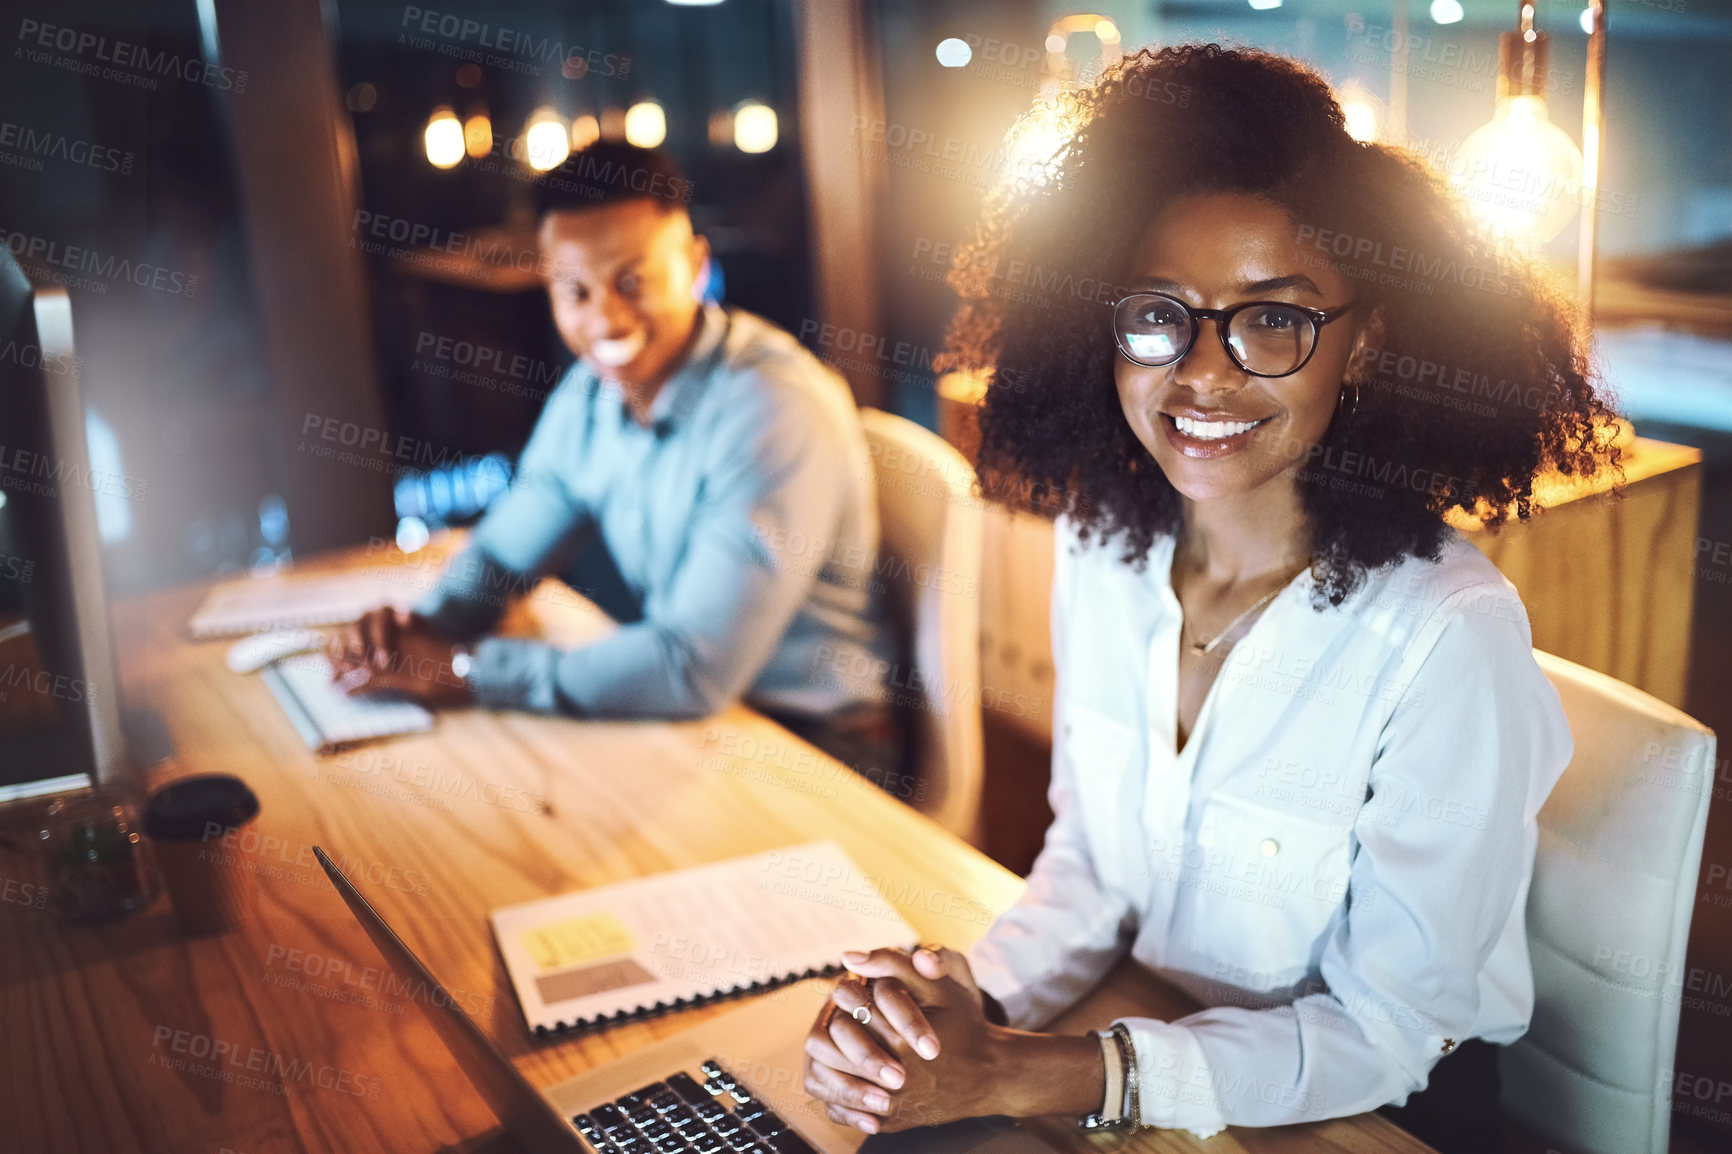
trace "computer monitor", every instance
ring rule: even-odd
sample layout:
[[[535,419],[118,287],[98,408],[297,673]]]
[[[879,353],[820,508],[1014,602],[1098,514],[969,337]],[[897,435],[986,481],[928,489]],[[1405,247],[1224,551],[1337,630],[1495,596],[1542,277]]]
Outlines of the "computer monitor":
[[[128,767],[120,719],[119,680],[108,613],[77,358],[74,352],[71,301],[63,287],[32,284],[6,249],[0,245],[0,802],[117,780]]]

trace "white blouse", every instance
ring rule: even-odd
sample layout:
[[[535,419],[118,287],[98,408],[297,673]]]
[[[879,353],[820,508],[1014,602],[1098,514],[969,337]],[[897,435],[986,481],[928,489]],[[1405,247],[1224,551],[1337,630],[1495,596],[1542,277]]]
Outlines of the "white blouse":
[[[1226,1125],[1271,1126],[1354,1114],[1407,1100],[1443,1055],[1469,1037],[1507,1044],[1526,1031],[1534,1001],[1523,917],[1537,840],[1536,816],[1574,749],[1558,695],[1533,659],[1527,617],[1514,589],[1476,547],[1452,531],[1439,562],[1411,559],[1375,573],[1338,608],[1312,609],[1308,571],[1284,588],[1226,657],[1182,752],[1175,753],[1181,608],[1169,582],[1173,539],[1158,539],[1141,573],[1121,561],[1121,543],[1080,545],[1067,522],[1058,523],[1052,618],[1056,674],[1051,826],[1024,895],[970,951],[975,974],[1019,1028],[1039,1028],[1088,992],[1126,953],[1209,1008],[1173,1022],[1126,1018],[1136,1049],[1142,1124],[1211,1133]]]

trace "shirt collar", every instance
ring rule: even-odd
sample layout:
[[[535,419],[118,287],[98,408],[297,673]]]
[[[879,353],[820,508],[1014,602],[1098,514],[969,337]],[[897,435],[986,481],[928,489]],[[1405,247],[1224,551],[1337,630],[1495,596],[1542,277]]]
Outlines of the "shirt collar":
[[[662,386],[649,410],[650,429],[658,438],[670,434],[690,412],[714,368],[720,348],[729,326],[728,314],[719,304],[707,303],[702,307],[698,320],[699,332],[684,362]]]

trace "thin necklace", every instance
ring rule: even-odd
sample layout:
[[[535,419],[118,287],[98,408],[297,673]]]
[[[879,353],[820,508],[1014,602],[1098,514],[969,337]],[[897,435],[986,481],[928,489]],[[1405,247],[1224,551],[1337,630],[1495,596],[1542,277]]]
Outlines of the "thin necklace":
[[[1241,623],[1253,613],[1267,604],[1286,588],[1289,583],[1301,572],[1311,564],[1308,560],[1305,565],[1295,571],[1279,586],[1260,598],[1237,616],[1209,642],[1192,641],[1189,647],[1193,656],[1204,656],[1210,653]]]

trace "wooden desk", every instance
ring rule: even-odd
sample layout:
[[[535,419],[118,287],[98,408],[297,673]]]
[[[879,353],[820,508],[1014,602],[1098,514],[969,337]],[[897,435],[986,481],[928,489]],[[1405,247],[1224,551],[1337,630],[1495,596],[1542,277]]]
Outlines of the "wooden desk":
[[[826,837],[840,842],[924,938],[965,947],[1020,894],[1021,880],[908,808],[821,758],[822,773],[795,769],[796,739],[744,707],[693,723],[583,723],[513,714],[449,713],[434,732],[319,759],[309,754],[258,678],[228,672],[222,643],[189,644],[179,632],[202,593],[194,587],[121,605],[116,622],[127,702],[160,712],[179,754],[150,773],[153,786],[180,774],[223,770],[245,778],[262,799],[262,813],[235,852],[259,874],[262,906],[255,924],[225,937],[190,941],[177,934],[167,902],[116,926],[78,929],[13,897],[0,905],[0,1095],[7,1108],[0,1148],[33,1154],[160,1151],[186,1154],[511,1149],[417,1009],[378,991],[380,958],[310,856],[317,843],[345,863],[365,893],[534,1083],[546,1086],[724,1010],[714,1007],[546,1045],[529,1038],[483,919],[491,907]],[[1370,1115],[1311,1126],[1227,1133],[1200,1145],[1187,1134],[1150,1131],[1127,1144],[1140,1151],[1426,1151],[1382,1118]],[[1100,1024],[1130,1004],[1167,1017],[1187,1011],[1182,995],[1128,970],[1115,976],[1073,1020]],[[298,1075],[263,1088],[161,1063],[220,1044],[237,1056],[258,1048]],[[542,586],[508,624],[568,640],[606,628],[562,587]],[[14,807],[0,834],[0,878],[38,882],[42,873],[32,845],[36,807]],[[1079,1151],[1125,1145],[1126,1139],[1085,1139],[1063,1126],[1055,1130]]]

